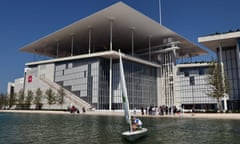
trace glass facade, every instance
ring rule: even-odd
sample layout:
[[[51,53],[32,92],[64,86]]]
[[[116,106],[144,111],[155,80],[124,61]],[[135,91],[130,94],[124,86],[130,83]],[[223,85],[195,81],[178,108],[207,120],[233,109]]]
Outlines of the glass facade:
[[[157,69],[155,68],[140,64],[134,63],[127,61],[123,61],[126,82],[128,95],[129,99],[130,108],[132,109],[135,108],[139,109],[142,107],[146,107],[151,105],[156,107],[157,103]],[[119,72],[118,68],[120,67],[118,65],[117,67],[117,72]],[[119,63],[116,64],[119,65]]]
[[[66,61],[61,63],[56,63],[55,72],[55,82],[61,85],[73,93],[77,96],[91,104],[91,105],[97,109],[109,109],[109,74],[110,64],[109,59],[95,58],[90,59],[70,61]],[[128,96],[129,97],[130,109],[136,108],[138,109],[152,105],[157,105],[157,69],[152,67],[128,61],[123,60]],[[122,100],[120,87],[119,72],[119,59],[113,60],[112,67],[112,100],[111,98],[112,105],[112,109],[122,109]]]
[[[105,59],[100,59],[99,62],[100,60],[99,71],[99,89],[98,93],[99,99],[93,106],[97,108],[98,109],[109,109],[109,79],[110,81],[109,76],[110,76],[109,72],[110,66],[109,60]]]
[[[228,105],[228,109],[232,110],[235,109],[240,109],[240,83],[238,67],[238,63],[237,56],[238,56],[236,47],[224,47],[222,50],[222,58],[224,66],[224,73],[228,81],[229,85],[229,96]],[[219,49],[217,50],[218,58],[220,58],[220,56]]]

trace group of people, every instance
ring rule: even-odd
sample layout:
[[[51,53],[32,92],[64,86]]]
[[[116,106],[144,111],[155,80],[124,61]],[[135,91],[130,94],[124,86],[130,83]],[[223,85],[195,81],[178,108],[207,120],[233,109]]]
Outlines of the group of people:
[[[73,105],[73,106],[68,108],[68,111],[70,111],[70,113],[80,113],[79,109],[77,108]],[[86,112],[85,107],[82,108],[82,109],[83,114],[84,113]]]
[[[144,115],[163,115],[174,114],[178,111],[176,107],[177,106],[169,106],[164,105],[160,106],[150,106],[146,108],[143,108],[142,106],[141,110],[141,114]]]
[[[144,115],[167,115],[174,114],[178,112],[179,112],[176,107],[177,106],[169,106],[163,105],[161,106],[150,106],[146,108],[141,107],[141,114]],[[132,119],[132,130],[134,131],[138,130],[142,128],[143,123],[140,119],[135,117],[135,116],[132,116],[131,121]],[[133,114],[135,115],[136,113],[136,109],[134,109]]]

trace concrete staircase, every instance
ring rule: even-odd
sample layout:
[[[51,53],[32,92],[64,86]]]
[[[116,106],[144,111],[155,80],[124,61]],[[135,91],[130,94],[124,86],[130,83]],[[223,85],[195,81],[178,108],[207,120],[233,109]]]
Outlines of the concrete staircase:
[[[45,78],[40,78],[40,80],[47,84],[47,85],[55,91],[57,92],[59,89],[63,88],[65,94],[64,96],[65,100],[67,98],[72,104],[73,105],[79,108],[81,108],[85,107],[86,110],[93,108],[92,107],[91,105],[77,96],[71,92],[57,84],[57,83],[51,81]]]

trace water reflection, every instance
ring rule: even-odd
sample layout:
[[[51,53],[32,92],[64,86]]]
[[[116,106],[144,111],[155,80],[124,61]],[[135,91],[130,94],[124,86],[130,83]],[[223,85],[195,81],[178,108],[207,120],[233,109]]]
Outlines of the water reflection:
[[[105,144],[109,143],[120,144],[127,144],[128,142],[121,138],[121,132],[127,130],[128,128],[123,117],[113,116],[99,116],[77,115],[65,115],[43,114],[24,114],[0,113],[0,144],[41,144],[45,143],[56,144],[99,144]],[[240,121],[236,120],[191,119],[176,118],[142,118],[145,127],[149,128],[149,132],[147,136],[133,143],[144,144],[154,143],[169,144],[196,144],[209,143],[213,144],[230,143],[238,143],[240,130]]]

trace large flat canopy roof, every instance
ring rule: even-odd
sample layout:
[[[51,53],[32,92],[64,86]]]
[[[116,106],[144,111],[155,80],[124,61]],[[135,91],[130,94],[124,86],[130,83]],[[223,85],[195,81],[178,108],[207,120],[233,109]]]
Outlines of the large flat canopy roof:
[[[110,50],[110,21],[112,21],[112,49],[115,50],[121,49],[122,52],[130,52],[132,48],[132,39],[134,35],[134,52],[145,49],[149,47],[149,39],[151,39],[151,46],[161,45],[164,39],[171,37],[174,41],[178,41],[181,43],[179,45],[180,49],[178,50],[179,56],[184,56],[189,55],[194,56],[208,53],[202,49],[181,36],[146,16],[132,8],[121,2],[115,4],[98,12],[61,29],[27,45],[20,49],[22,51],[46,56],[51,57],[56,57],[57,53],[63,56],[67,56],[66,53],[70,53],[73,48],[73,55],[83,54],[88,52],[89,46],[89,34],[91,30],[91,52],[97,51]]]
[[[240,32],[238,32],[240,31],[232,32],[217,34],[206,36],[200,37],[198,38],[198,42],[202,44],[210,49],[214,51],[216,51],[217,47],[218,49],[221,44],[221,47],[232,47],[236,46],[237,42],[237,38],[238,40],[240,37]]]

